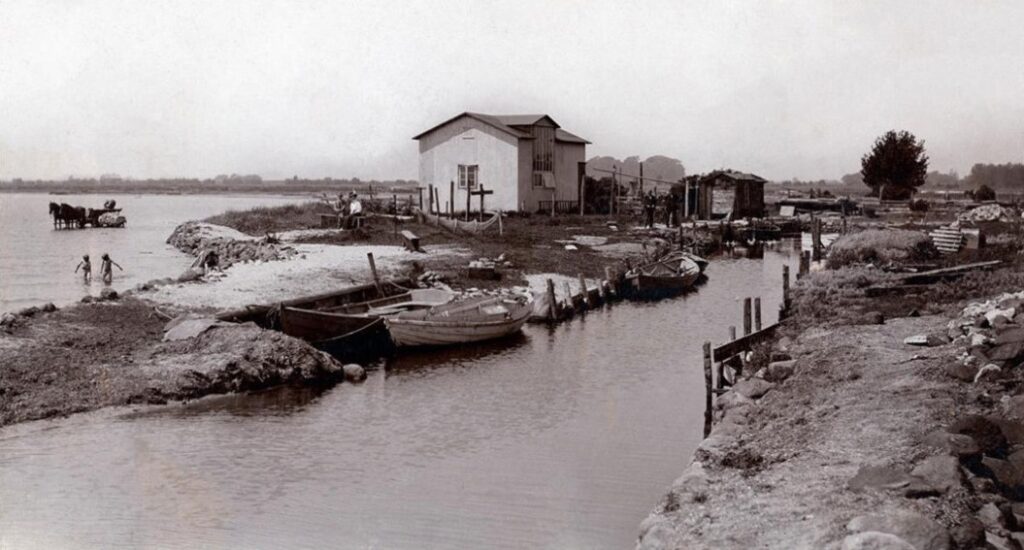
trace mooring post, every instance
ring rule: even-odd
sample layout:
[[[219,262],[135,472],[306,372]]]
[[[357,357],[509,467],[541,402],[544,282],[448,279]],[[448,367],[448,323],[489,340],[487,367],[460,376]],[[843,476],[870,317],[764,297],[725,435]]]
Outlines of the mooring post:
[[[563,282],[563,288],[566,296],[568,311],[573,312],[575,311],[575,305],[571,291],[570,283],[566,279]]]
[[[754,297],[754,331],[757,332],[761,331],[762,327],[761,308],[761,297]]]
[[[557,320],[557,307],[555,299],[555,293],[554,284],[551,278],[546,280],[547,291],[547,295],[549,303],[549,319],[553,321]]]
[[[789,265],[783,265],[783,273],[782,304],[781,308],[783,312],[787,312],[789,305],[790,276],[790,270]]]
[[[383,297],[383,292],[381,284],[379,278],[374,259],[372,252],[368,252],[367,255],[370,268],[373,280],[377,290],[380,296]]]
[[[422,211],[423,203],[423,188],[421,187],[417,187],[418,195],[418,207],[420,211]]]
[[[817,219],[812,220],[812,260],[818,263],[821,259],[822,248],[821,239],[821,220],[816,218]]]
[[[582,294],[586,305],[588,309],[594,307],[586,285],[585,279],[582,273],[578,273],[578,277]]]
[[[752,315],[751,306],[751,297],[745,297],[743,304],[743,324],[744,336],[751,335],[752,324],[751,313]]]
[[[706,341],[703,346],[703,361],[705,382],[706,394],[706,406],[704,418],[704,428],[703,433],[705,438],[710,435],[712,425],[713,401],[712,368],[711,343]]]
[[[503,236],[503,224],[502,219],[503,215],[501,210],[497,211],[498,220],[497,218],[499,232],[499,236]]]

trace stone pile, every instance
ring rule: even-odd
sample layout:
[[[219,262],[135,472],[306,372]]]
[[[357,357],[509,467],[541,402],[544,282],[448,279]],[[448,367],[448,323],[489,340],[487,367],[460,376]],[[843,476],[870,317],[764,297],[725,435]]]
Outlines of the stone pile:
[[[275,238],[256,239],[237,232],[199,222],[188,222],[175,228],[167,242],[182,251],[195,256],[212,252],[218,258],[218,267],[226,268],[235,263],[250,261],[272,261],[290,258],[298,252],[294,248],[280,245]]]
[[[1014,369],[1024,361],[1024,292],[1006,293],[986,301],[973,303],[964,308],[959,317],[950,321],[946,335],[928,335],[935,340],[948,339],[964,349],[955,362],[946,369],[949,375],[962,380],[975,382],[988,377],[1000,378],[1007,369]]]
[[[492,269],[500,267],[504,267],[508,268],[513,266],[512,262],[508,261],[505,254],[503,253],[495,258],[486,258],[482,257],[469,263],[468,267],[473,268],[484,269],[488,268]]]
[[[1013,210],[994,203],[980,206],[962,213],[957,217],[961,221],[1003,221],[1008,222],[1017,218]]]

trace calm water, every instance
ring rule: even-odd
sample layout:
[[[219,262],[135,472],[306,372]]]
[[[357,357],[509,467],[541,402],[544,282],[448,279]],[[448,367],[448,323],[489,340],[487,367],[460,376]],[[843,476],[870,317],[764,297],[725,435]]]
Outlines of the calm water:
[[[103,286],[98,276],[100,257],[106,251],[124,270],[114,269],[113,289],[122,290],[152,279],[179,275],[194,260],[165,243],[172,230],[183,221],[203,218],[228,210],[301,201],[303,197],[146,195],[64,195],[0,193],[0,312],[51,302],[61,305],[75,301],[87,294],[96,295]],[[108,228],[54,231],[48,211],[49,202],[65,202],[73,205],[98,208],[108,199],[115,199],[128,221],[126,228]],[[82,256],[88,253],[92,258],[94,281],[87,286],[74,271]]]
[[[716,261],[708,269],[710,281],[694,295],[653,304],[621,304],[556,327],[528,326],[521,337],[500,344],[398,357],[380,366],[363,385],[341,385],[321,393],[286,388],[256,395],[212,398],[188,405],[102,412],[16,426],[0,431],[0,548],[501,548],[631,548],[639,524],[683,469],[701,436],[704,393],[700,350],[703,340],[723,341],[728,325],[740,325],[741,295],[762,295],[766,323],[775,319],[788,247],[761,260]]]

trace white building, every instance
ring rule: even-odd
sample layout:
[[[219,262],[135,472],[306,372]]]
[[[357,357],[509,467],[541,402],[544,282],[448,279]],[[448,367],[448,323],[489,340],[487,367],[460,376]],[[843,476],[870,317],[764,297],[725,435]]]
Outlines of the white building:
[[[412,138],[419,141],[419,180],[421,187],[432,185],[437,188],[441,210],[453,198],[455,211],[465,211],[467,194],[481,186],[495,193],[486,196],[486,210],[527,211],[549,210],[553,199],[559,211],[578,211],[579,186],[585,171],[585,147],[589,141],[564,130],[548,115],[490,115],[464,112]],[[474,196],[471,203],[473,210],[478,209],[479,199]],[[454,182],[455,197],[448,197]]]

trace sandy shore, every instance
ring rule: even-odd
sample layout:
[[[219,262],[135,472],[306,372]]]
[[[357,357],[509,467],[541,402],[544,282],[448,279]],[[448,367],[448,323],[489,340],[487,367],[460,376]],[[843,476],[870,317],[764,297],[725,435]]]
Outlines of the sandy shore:
[[[263,262],[249,262],[232,265],[221,273],[209,275],[204,283],[182,283],[163,286],[142,296],[152,301],[196,308],[210,307],[223,309],[240,307],[250,304],[267,303],[308,294],[324,292],[365,283],[372,279],[366,254],[373,253],[380,277],[386,278],[399,274],[405,269],[403,262],[423,259],[424,255],[410,252],[398,246],[340,246],[309,244],[293,245],[299,254],[287,260]],[[449,257],[452,262],[460,261],[467,252],[456,247],[431,246],[430,254],[433,259]]]

